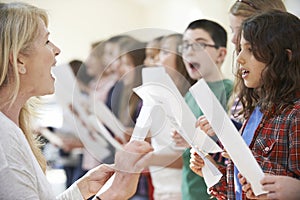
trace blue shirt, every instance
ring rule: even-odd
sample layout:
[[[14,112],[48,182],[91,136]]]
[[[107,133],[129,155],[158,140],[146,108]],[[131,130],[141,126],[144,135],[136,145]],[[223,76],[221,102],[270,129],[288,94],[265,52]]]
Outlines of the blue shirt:
[[[254,134],[255,131],[259,124],[261,120],[263,115],[261,112],[259,107],[256,107],[252,113],[249,119],[243,132],[242,137],[248,146],[249,146],[253,138]],[[237,175],[239,172],[237,168],[235,166],[234,168],[234,176],[235,190],[236,200],[242,200],[242,187],[240,183],[239,182]]]

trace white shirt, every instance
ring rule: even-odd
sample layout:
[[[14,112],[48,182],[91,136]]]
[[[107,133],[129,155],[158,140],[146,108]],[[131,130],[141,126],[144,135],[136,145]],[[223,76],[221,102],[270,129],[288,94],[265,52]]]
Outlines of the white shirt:
[[[27,200],[25,199],[35,200],[39,199],[44,200],[55,200],[53,199],[63,200],[74,199],[83,200],[82,196],[76,184],[73,185],[61,195],[56,198],[53,194],[51,186],[33,154],[29,145],[21,129],[1,112],[0,113],[0,184],[0,199],[13,200]]]
[[[180,169],[167,168],[164,166],[150,166],[149,168],[151,175],[152,181],[154,188],[154,195],[167,194],[177,194],[181,195],[182,170]],[[160,125],[156,127],[151,127],[152,136],[151,139],[151,144],[154,149],[154,152],[161,154],[171,154],[175,152],[174,147],[175,145],[171,136],[171,128],[169,123],[167,121],[160,123],[154,120],[158,120],[161,118],[153,116],[152,119],[154,124]]]

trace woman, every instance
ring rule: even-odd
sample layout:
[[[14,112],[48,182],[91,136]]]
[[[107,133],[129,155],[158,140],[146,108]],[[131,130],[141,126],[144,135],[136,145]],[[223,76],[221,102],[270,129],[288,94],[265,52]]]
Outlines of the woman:
[[[40,150],[34,139],[31,131],[30,122],[36,100],[34,97],[54,93],[54,80],[50,72],[52,68],[56,63],[55,57],[60,54],[60,49],[56,46],[48,39],[50,33],[47,29],[48,19],[46,11],[24,3],[0,3],[0,42],[1,46],[0,73],[0,146],[0,180],[1,184],[0,193],[0,198],[11,199],[55,199],[51,191],[50,186],[45,177],[46,163]],[[139,177],[139,173],[132,174],[121,171],[135,168],[134,172],[140,172],[142,168],[139,162],[139,158],[145,158],[144,155],[151,150],[150,146],[143,142],[133,142],[124,147],[126,151],[119,152],[116,158],[116,170],[110,168],[105,165],[101,165],[87,173],[84,177],[80,179],[67,190],[57,198],[60,199],[86,199],[98,192],[98,191],[115,170],[116,172],[116,177],[112,186],[104,193],[100,195],[102,199],[122,199],[130,197],[135,191],[137,182]],[[131,157],[130,162],[126,161],[126,169],[122,158],[122,154],[129,154]],[[134,155],[127,152],[141,153]]]

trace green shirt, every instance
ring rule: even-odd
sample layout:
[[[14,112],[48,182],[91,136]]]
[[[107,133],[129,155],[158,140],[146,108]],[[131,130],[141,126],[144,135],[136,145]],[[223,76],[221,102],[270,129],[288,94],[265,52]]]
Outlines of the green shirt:
[[[183,164],[182,187],[182,194],[183,200],[208,200],[212,198],[207,192],[207,188],[203,178],[193,172],[189,167],[190,163],[190,149],[186,149],[183,155]],[[222,105],[225,110],[227,109],[227,103],[230,97],[232,90],[233,85],[232,81],[228,79],[223,79],[225,80],[214,82],[206,82],[210,88]],[[185,100],[188,105],[194,114],[196,118],[197,118],[203,114],[190,92],[185,95]]]

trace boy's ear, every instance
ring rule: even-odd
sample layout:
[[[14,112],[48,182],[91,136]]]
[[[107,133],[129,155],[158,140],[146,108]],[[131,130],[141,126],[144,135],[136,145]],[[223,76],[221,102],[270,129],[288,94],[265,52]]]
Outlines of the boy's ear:
[[[222,64],[224,62],[226,54],[227,54],[227,50],[226,47],[219,47],[218,52],[219,50],[219,56],[218,54],[217,62],[218,64]]]

